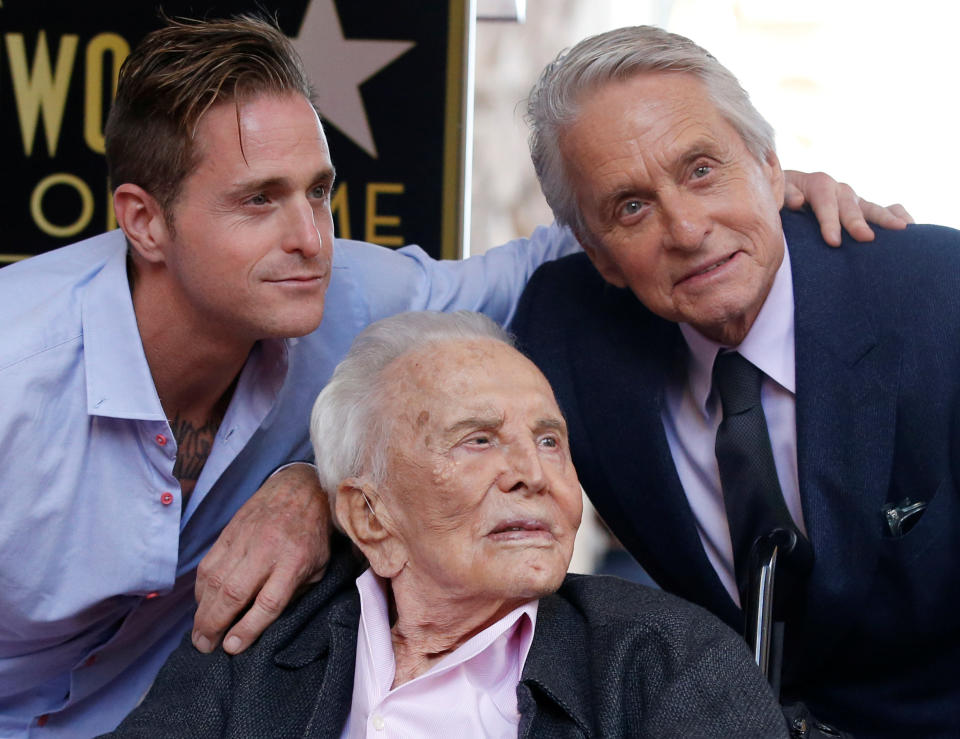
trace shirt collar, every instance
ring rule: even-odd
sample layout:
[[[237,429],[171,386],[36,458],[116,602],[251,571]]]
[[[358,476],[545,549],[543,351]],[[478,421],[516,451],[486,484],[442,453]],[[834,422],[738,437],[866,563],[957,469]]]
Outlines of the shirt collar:
[[[369,642],[366,646],[372,658],[382,694],[388,692],[394,678],[395,666],[390,629],[386,587],[388,581],[375,575],[372,569],[367,569],[356,581],[361,603],[361,620]],[[406,684],[411,684],[419,680],[465,663],[488,648],[502,635],[516,628],[521,628],[520,659],[519,667],[521,672],[533,640],[539,600],[532,600],[515,609],[493,624],[469,639],[423,674]]]
[[[156,421],[166,420],[146,358],[134,311],[127,273],[127,245],[121,231],[115,231],[119,240],[116,249],[86,287],[82,305],[82,319],[88,414],[101,416]],[[222,425],[233,424],[243,431],[241,446],[261,423],[274,405],[287,373],[289,349],[297,343],[297,339],[268,339],[256,343],[240,375],[235,396],[243,398],[241,403],[231,403]]]
[[[738,347],[726,347],[703,336],[689,324],[681,323],[680,328],[690,350],[688,369],[688,383],[697,407],[705,418],[709,417],[709,401],[712,385],[712,370],[716,354],[722,349],[734,349],[768,376],[791,393],[795,393],[794,305],[791,269],[788,248],[785,240],[783,259],[777,271],[771,288],[748,334]]]
[[[122,231],[116,231],[117,246],[101,270],[91,280],[85,290],[82,305],[84,364],[86,375],[88,414],[129,419],[161,420],[165,418],[145,356],[133,308],[126,267],[127,247]]]

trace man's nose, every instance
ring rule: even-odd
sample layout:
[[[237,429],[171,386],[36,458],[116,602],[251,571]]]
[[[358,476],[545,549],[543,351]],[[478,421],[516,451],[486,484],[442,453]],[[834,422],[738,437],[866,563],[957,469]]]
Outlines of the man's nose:
[[[498,480],[499,487],[504,492],[529,492],[534,494],[543,492],[547,485],[546,476],[538,448],[534,441],[510,444],[505,450],[506,468]]]
[[[286,252],[299,252],[306,258],[316,257],[323,249],[321,233],[318,227],[317,216],[311,203],[305,198],[292,203],[287,215],[286,231],[284,235],[283,247]]]
[[[709,214],[697,195],[682,191],[678,191],[661,198],[661,211],[664,222],[666,247],[675,249],[694,250],[701,246],[710,229]]]

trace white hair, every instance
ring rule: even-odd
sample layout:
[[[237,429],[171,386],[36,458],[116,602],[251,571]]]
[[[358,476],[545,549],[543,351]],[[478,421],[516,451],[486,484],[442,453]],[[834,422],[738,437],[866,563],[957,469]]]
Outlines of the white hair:
[[[393,421],[382,414],[386,395],[383,379],[385,369],[400,357],[437,343],[482,338],[496,340],[514,347],[513,340],[505,330],[483,315],[466,311],[446,313],[424,311],[403,313],[373,323],[357,336],[345,358],[337,366],[332,377],[315,401],[310,419],[310,433],[320,482],[329,498],[334,521],[337,522],[335,509],[337,489],[344,479],[366,475],[376,484],[382,483],[386,474],[386,437]]]
[[[571,227],[581,236],[590,236],[582,219],[560,149],[560,139],[566,127],[574,124],[584,95],[610,82],[625,80],[640,73],[655,71],[692,74],[703,83],[712,102],[719,112],[736,130],[753,156],[763,162],[775,149],[773,129],[754,107],[734,75],[705,50],[687,38],[652,26],[638,26],[618,29],[587,38],[561,54],[543,70],[528,97],[526,119],[531,128],[529,143],[531,157],[545,197],[558,223]]]

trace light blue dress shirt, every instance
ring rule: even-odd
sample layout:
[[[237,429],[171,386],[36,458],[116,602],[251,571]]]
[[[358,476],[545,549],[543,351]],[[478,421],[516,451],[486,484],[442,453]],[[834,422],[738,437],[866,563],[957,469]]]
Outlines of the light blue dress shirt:
[[[85,737],[111,730],[144,695],[163,661],[189,630],[194,612],[193,584],[198,563],[231,517],[278,464],[309,456],[307,420],[314,399],[360,330],[379,318],[405,310],[480,310],[503,324],[510,319],[525,283],[539,263],[578,249],[572,235],[554,226],[466,261],[438,263],[415,246],[396,251],[351,241],[337,241],[323,323],[306,338],[259,342],[245,366],[207,462],[182,514],[180,488],[172,472],[177,446],[154,387],[137,328],[126,273],[126,243],[118,230],[0,269],[0,525],[0,737]]]

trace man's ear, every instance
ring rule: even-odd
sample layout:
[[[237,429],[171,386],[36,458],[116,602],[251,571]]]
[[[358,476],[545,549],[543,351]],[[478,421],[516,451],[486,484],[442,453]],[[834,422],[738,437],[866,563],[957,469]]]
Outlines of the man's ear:
[[[764,171],[770,185],[772,193],[779,208],[783,208],[785,199],[785,177],[777,155],[772,149],[765,157],[764,166]]]
[[[571,229],[586,254],[602,277],[609,283],[617,287],[628,287],[618,266],[611,258],[602,245],[598,245],[592,237],[578,228],[572,227]]]
[[[406,563],[406,549],[396,532],[395,526],[375,487],[366,479],[349,478],[342,481],[338,489],[335,507],[337,519],[344,531],[363,553],[376,574],[385,578],[392,578],[400,572]]]
[[[118,186],[114,192],[114,208],[118,224],[125,234],[129,243],[139,256],[148,262],[156,264],[164,261],[164,246],[170,239],[170,233],[163,210],[155,198],[140,187],[131,183],[125,183]]]

